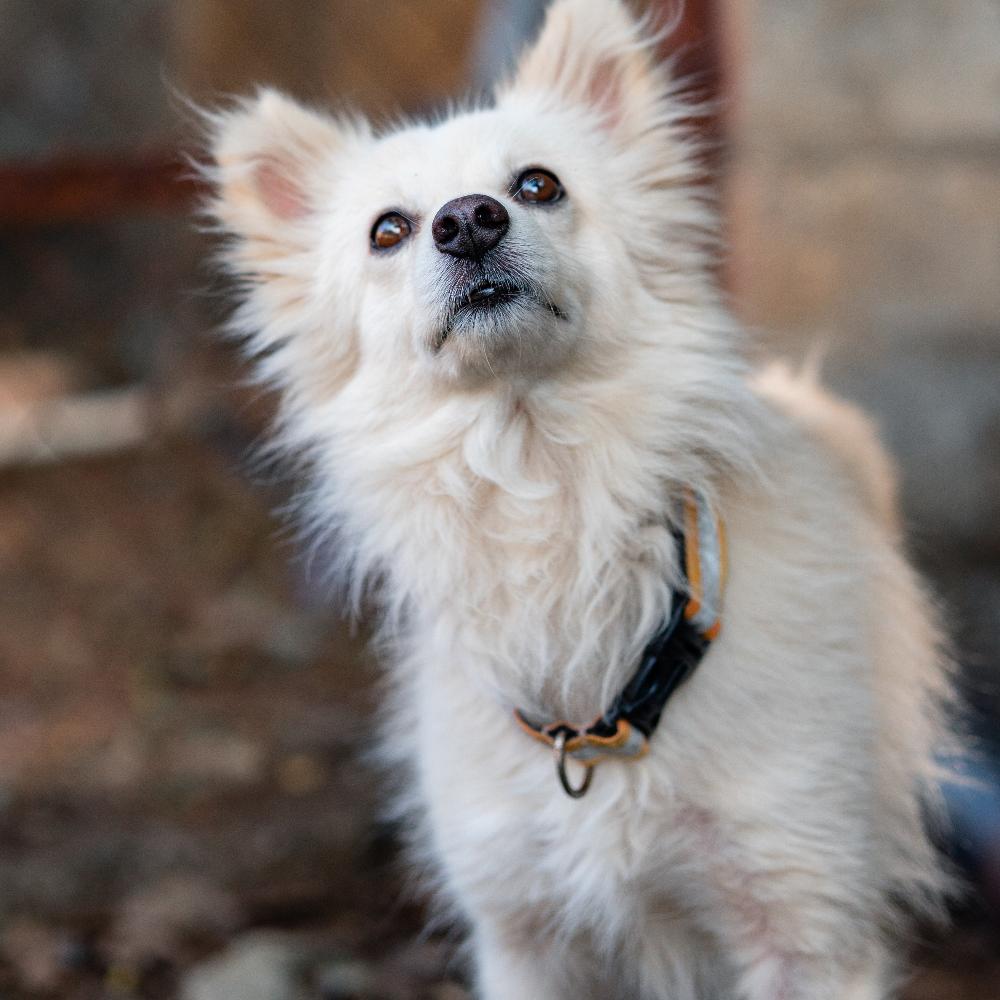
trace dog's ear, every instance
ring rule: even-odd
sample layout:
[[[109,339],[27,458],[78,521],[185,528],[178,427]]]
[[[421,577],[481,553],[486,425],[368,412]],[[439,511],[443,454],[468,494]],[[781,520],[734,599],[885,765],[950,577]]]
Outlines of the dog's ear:
[[[314,279],[317,269],[317,253],[334,195],[340,165],[367,136],[363,123],[343,122],[306,108],[272,90],[263,90],[231,109],[207,114],[214,163],[203,170],[214,191],[207,210],[223,231],[236,238],[223,246],[222,256],[229,270],[243,279],[241,302],[230,321],[230,329],[243,339],[249,353],[259,356],[261,379],[285,385],[294,384],[300,398],[321,382],[326,390],[351,368],[355,341],[351,335],[328,336],[329,311],[318,307]]]
[[[666,72],[656,63],[653,50],[654,38],[647,37],[644,25],[635,19],[621,0],[556,0],[549,9],[539,36],[522,57],[512,80],[500,88],[498,98],[528,94],[543,95],[571,106],[582,106],[597,113],[605,127],[626,137],[642,133],[656,109],[657,102],[667,88]]]
[[[330,166],[343,143],[342,129],[333,119],[310,110],[272,90],[264,89],[232,110],[210,115],[211,151],[216,168],[208,170],[217,195],[209,209],[227,231],[243,239],[242,264],[255,271],[282,254],[302,250],[308,243],[308,229],[323,191]]]

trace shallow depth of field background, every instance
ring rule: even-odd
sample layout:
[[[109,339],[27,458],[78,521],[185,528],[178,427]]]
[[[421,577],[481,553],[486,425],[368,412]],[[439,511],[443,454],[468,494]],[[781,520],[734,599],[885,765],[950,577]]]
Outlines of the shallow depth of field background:
[[[184,997],[190,1000],[466,997],[445,928],[424,936],[421,905],[403,895],[393,831],[376,820],[373,780],[358,757],[367,739],[375,666],[324,598],[276,511],[292,487],[251,467],[250,449],[266,425],[272,401],[246,385],[244,369],[211,332],[226,312],[225,290],[207,266],[212,244],[192,224],[192,191],[175,167],[192,134],[181,95],[208,102],[268,81],[305,98],[357,105],[370,112],[417,111],[490,80],[539,15],[534,0],[0,0],[0,998]],[[912,549],[946,606],[982,756],[972,767],[984,785],[949,792],[956,825],[948,847],[976,885],[945,939],[930,932],[913,948],[921,966],[907,1000],[992,1000],[1000,995],[1000,344],[1000,7],[995,0],[690,0],[684,38],[704,83],[721,80],[725,97],[719,170],[732,251],[724,272],[738,311],[754,330],[752,351],[801,358],[821,344],[830,382],[875,413],[900,464]]]

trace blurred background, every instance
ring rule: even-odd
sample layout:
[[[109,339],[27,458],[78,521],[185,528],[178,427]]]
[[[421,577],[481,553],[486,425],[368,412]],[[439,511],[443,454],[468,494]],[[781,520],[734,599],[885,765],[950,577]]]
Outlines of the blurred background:
[[[196,191],[181,162],[193,139],[183,97],[206,103],[270,82],[304,98],[357,105],[374,114],[428,109],[445,97],[488,85],[540,18],[538,0],[0,0],[0,998],[182,997],[186,1000],[464,999],[447,929],[422,934],[424,915],[395,863],[395,832],[376,820],[371,777],[360,762],[372,697],[373,662],[309,579],[290,531],[275,514],[293,485],[262,476],[248,459],[273,405],[211,331],[226,314],[226,294],[210,273],[211,244],[192,223]],[[800,358],[822,344],[830,382],[874,411],[900,463],[913,552],[946,606],[981,758],[964,766],[981,784],[947,789],[955,825],[947,846],[974,886],[946,937],[929,930],[913,944],[918,967],[907,1000],[996,1000],[1000,995],[1000,40],[1000,5],[994,0],[691,0],[668,50],[679,48],[700,89],[720,96],[716,163],[731,248],[724,279],[759,351]]]

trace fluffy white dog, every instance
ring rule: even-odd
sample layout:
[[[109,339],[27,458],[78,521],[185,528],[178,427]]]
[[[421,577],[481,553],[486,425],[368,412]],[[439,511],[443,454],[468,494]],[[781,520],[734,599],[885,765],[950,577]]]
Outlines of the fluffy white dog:
[[[471,922],[477,991],[486,1000],[634,997],[668,1000],[879,1000],[893,992],[895,933],[910,910],[937,910],[946,881],[925,829],[948,684],[933,611],[898,546],[891,471],[864,416],[778,368],[755,376],[741,357],[744,335],[722,305],[714,277],[716,226],[687,126],[691,115],[643,31],[618,0],[556,0],[537,41],[490,105],[376,133],[364,122],[317,114],[269,91],[213,119],[217,219],[233,237],[225,254],[246,290],[235,324],[283,397],[280,446],[309,460],[311,520],[338,533],[342,573],[358,594],[377,580],[395,679],[383,749],[405,778],[400,799],[419,857],[432,866],[440,894]]]

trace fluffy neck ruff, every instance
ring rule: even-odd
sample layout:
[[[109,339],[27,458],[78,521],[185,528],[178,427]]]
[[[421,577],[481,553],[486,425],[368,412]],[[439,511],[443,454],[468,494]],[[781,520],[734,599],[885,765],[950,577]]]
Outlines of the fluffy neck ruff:
[[[754,470],[756,405],[745,384],[743,366],[732,349],[731,325],[722,311],[660,305],[602,369],[520,388],[498,382],[475,392],[446,391],[423,376],[404,385],[383,367],[361,364],[341,392],[321,406],[288,404],[284,443],[311,455],[316,485],[309,498],[310,521],[322,537],[335,531],[336,571],[357,597],[375,579],[390,636],[420,630],[422,644],[432,641],[445,669],[473,671],[475,681],[508,705],[585,722],[598,713],[625,682],[650,635],[660,624],[678,576],[670,528],[676,499],[686,484],[715,497],[727,481]]]

